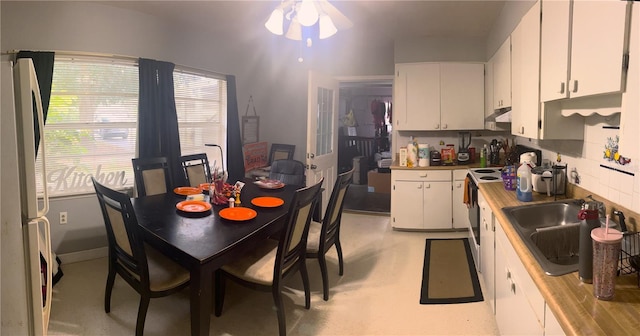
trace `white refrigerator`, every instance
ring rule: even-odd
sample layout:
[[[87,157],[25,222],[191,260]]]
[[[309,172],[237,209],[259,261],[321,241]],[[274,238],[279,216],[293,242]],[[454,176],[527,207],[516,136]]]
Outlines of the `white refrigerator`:
[[[49,205],[46,183],[44,128],[40,95],[36,74],[31,59],[22,59],[12,62],[2,58],[0,72],[1,79],[0,86],[1,95],[0,106],[0,173],[0,216],[1,220],[0,243],[0,297],[1,335],[47,335],[52,295],[52,268],[55,262],[52,258],[50,232],[50,224],[46,217]],[[36,132],[40,133],[36,144]]]

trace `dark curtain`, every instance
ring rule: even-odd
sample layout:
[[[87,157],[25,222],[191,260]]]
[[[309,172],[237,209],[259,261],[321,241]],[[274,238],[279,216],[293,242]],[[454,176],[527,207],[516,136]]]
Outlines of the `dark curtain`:
[[[46,125],[46,122],[51,93],[52,82],[54,63],[54,52],[43,52],[23,51],[19,51],[17,55],[17,59],[24,58],[31,58],[33,63],[38,81],[43,108],[43,114],[44,118],[43,121]],[[37,153],[39,147],[40,139],[39,125],[36,122],[34,125],[36,150]],[[34,100],[33,112],[34,110],[34,120],[38,120],[36,115],[37,111]]]
[[[139,131],[138,135],[139,157],[152,157],[165,156],[168,160],[174,184],[179,185],[185,185],[186,183],[180,162],[181,151],[175,102],[173,72],[175,65],[172,63],[140,58],[139,63],[139,110],[138,117]]]
[[[227,138],[227,168],[229,176],[228,179],[232,183],[243,179],[245,175],[244,168],[244,161],[241,136],[240,131],[240,126],[238,110],[235,75],[226,75],[227,85],[227,117],[228,121]]]

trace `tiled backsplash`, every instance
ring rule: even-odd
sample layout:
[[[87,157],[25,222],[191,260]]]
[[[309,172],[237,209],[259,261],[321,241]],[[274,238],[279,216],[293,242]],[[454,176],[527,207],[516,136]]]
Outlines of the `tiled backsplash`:
[[[569,165],[569,175],[575,169],[577,170],[581,187],[602,197],[636,212],[640,212],[640,171],[638,163],[639,158],[632,158],[632,162],[624,166],[603,159],[607,138],[616,132],[606,126],[618,126],[620,122],[620,114],[608,117],[593,115],[585,118],[585,126],[584,141],[531,140],[523,138],[517,138],[517,143],[541,149],[543,158],[555,161],[558,151],[562,156],[562,161]],[[611,169],[600,167],[605,165],[631,173],[635,176]],[[575,179],[570,176],[569,181],[574,184]]]

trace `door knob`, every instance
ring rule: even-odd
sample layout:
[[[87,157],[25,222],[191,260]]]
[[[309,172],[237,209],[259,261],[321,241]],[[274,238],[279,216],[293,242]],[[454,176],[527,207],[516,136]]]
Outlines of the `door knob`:
[[[315,154],[313,153],[309,153],[308,156],[310,158],[314,158],[315,156]]]
[[[311,164],[310,169],[314,169],[313,170],[317,169],[317,165],[313,164]]]

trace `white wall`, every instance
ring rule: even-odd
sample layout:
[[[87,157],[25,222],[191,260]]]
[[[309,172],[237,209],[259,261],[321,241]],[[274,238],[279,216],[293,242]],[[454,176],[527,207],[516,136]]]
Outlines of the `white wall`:
[[[211,30],[204,31],[196,24],[174,23],[135,11],[114,7],[91,1],[1,1],[0,50],[49,50],[91,52],[157,59],[195,68],[236,76],[239,113],[244,114],[249,96],[253,96],[257,112],[260,117],[260,140],[272,143],[287,143],[296,145],[295,159],[304,161],[306,149],[307,83],[308,70],[312,69],[335,75],[350,76],[363,75],[392,75],[394,66],[392,45],[362,45],[357,36],[349,37],[338,33],[335,38],[318,41],[302,63],[297,62],[299,44],[267,32],[254,35],[238,34],[212,23]],[[95,195],[77,198],[53,200],[49,218],[52,222],[53,247],[58,254],[107,245]],[[59,211],[69,211],[69,224],[63,226],[58,224]]]

